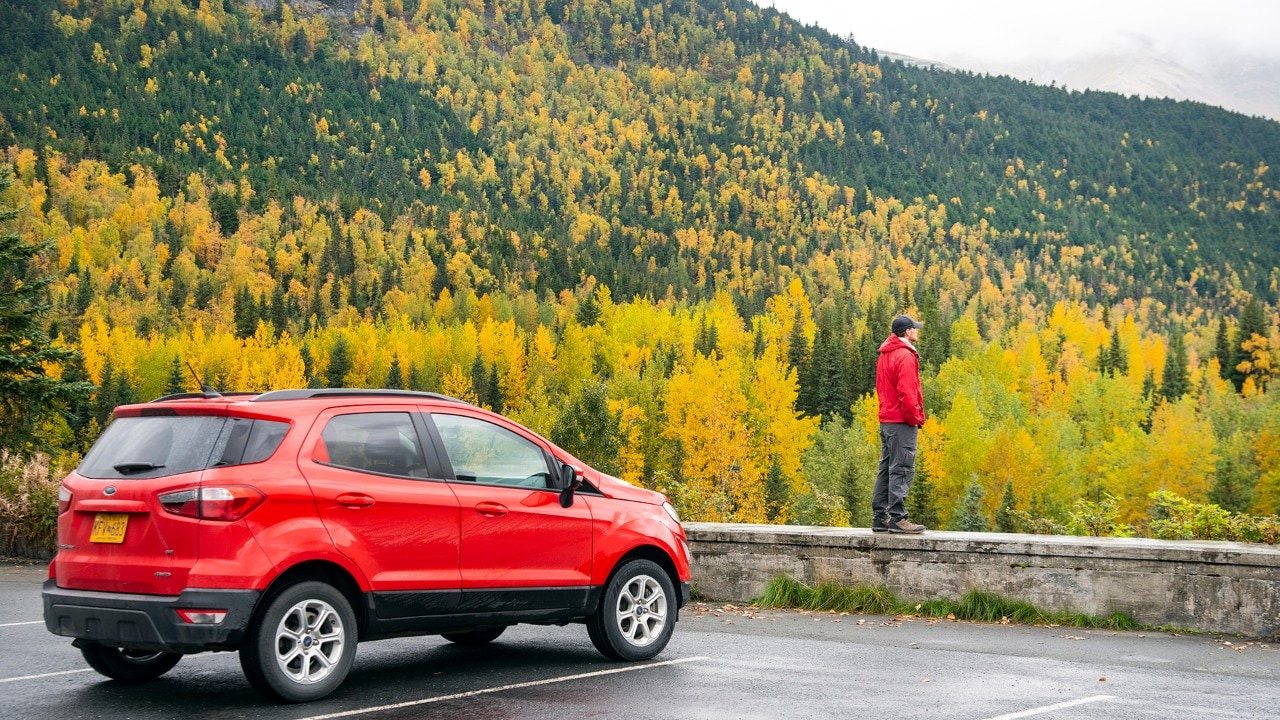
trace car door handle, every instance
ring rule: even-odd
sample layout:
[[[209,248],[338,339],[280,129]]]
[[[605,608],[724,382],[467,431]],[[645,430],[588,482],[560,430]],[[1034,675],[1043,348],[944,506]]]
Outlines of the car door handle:
[[[477,503],[475,509],[479,514],[492,517],[499,517],[507,514],[508,510],[505,506],[499,503],[486,501]]]
[[[346,507],[357,508],[362,508],[371,506],[376,502],[374,498],[365,494],[353,493],[346,493],[336,497],[337,503]]]

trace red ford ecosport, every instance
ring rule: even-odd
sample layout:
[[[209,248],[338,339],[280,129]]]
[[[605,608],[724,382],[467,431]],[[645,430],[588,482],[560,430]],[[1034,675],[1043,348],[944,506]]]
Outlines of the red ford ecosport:
[[[58,552],[43,590],[44,618],[50,632],[73,638],[91,667],[111,678],[136,681],[160,677],[188,653],[238,649],[243,672],[258,691],[286,701],[311,701],[331,693],[345,678],[360,640],[434,633],[461,644],[492,642],[511,624],[584,622],[595,647],[610,659],[650,659],[665,647],[689,592],[690,554],[678,516],[663,496],[595,471],[536,434],[501,416],[441,395],[403,391],[330,389],[277,391],[254,395],[183,394],[116,409],[115,419],[59,490]]]

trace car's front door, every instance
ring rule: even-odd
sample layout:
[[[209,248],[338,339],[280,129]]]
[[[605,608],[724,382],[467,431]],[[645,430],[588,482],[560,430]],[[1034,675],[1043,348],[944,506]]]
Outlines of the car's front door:
[[[552,479],[557,470],[548,450],[517,426],[461,410],[453,412],[435,412],[430,416],[452,473],[451,485],[461,505],[461,570],[464,593],[459,612],[499,610],[517,611],[562,608],[582,601],[592,576],[592,523],[589,503],[579,495],[570,508],[562,508]]]

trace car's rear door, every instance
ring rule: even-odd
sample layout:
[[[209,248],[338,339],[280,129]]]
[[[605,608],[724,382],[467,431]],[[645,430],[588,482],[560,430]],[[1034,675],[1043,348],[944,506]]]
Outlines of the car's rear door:
[[[440,472],[435,453],[424,453],[425,430],[421,415],[412,409],[381,406],[354,406],[331,409],[321,414],[304,443],[299,465],[316,498],[318,511],[338,550],[351,560],[364,572],[373,591],[377,616],[382,620],[425,618],[454,612],[461,584],[459,568],[460,537],[458,500]]]

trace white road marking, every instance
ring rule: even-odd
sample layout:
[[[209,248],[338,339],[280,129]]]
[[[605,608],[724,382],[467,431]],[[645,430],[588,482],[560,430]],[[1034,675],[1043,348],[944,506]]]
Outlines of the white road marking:
[[[94,672],[91,668],[81,669],[48,673],[33,675],[0,679],[0,683],[6,683],[39,679],[58,676],[90,672]]]
[[[1081,705],[1108,700],[1115,699],[1115,696],[1105,695],[1098,695],[1022,711],[988,718],[984,720],[1014,720],[1035,715]]]
[[[0,628],[21,626],[28,625],[43,625],[45,621],[31,621],[29,622],[18,622],[14,623],[0,624]]]
[[[309,717],[301,720],[328,720],[358,715],[417,706],[433,703],[472,697],[517,689],[553,684],[626,672],[631,672],[648,669],[710,659],[709,657],[700,656],[612,669],[512,684],[417,700]]]

